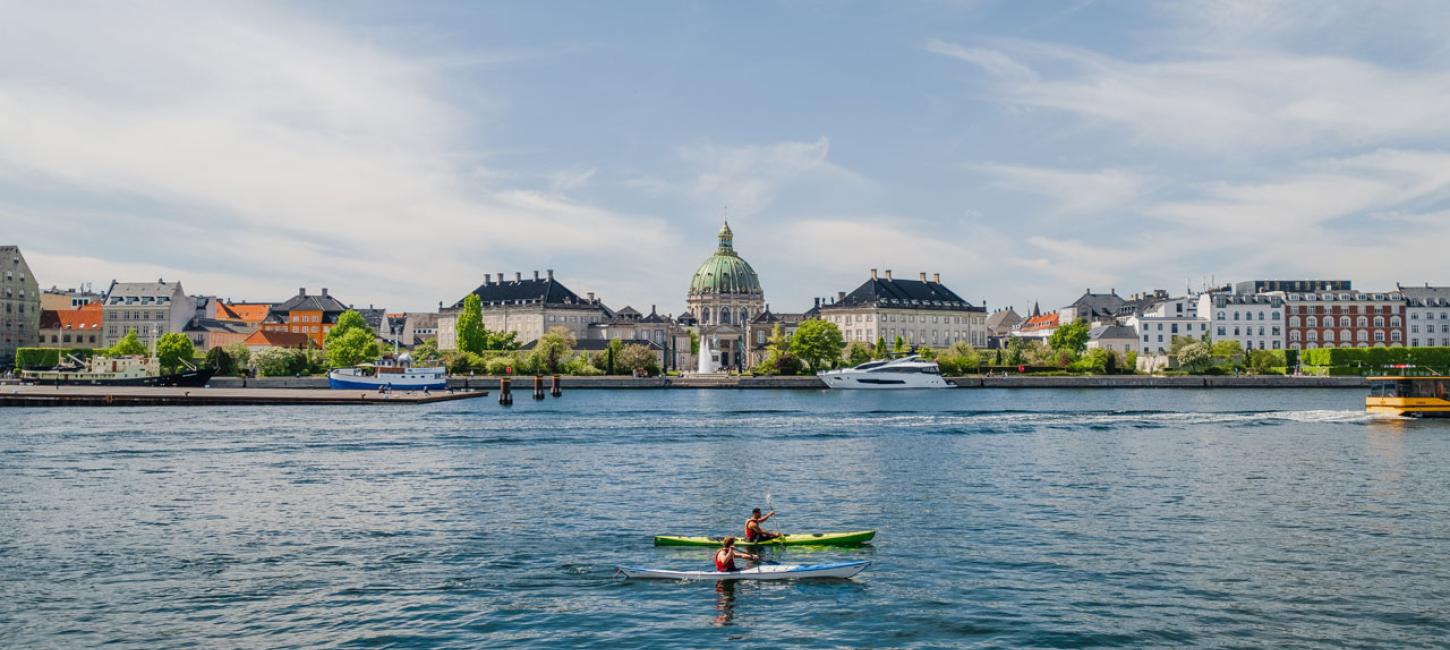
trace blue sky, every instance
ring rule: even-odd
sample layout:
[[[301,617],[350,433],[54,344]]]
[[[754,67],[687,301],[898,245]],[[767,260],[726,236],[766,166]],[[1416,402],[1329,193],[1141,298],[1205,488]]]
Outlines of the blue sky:
[[[1262,277],[1350,277],[1366,288],[1450,280],[1444,253],[1450,237],[1450,54],[1439,28],[1450,20],[1446,3],[1228,2],[982,2],[314,3],[7,4],[0,28],[0,240],[21,244],[43,285],[176,278],[190,290],[239,299],[284,299],[299,286],[328,287],[343,300],[401,310],[451,303],[490,273],[554,269],[574,290],[598,292],[612,306],[680,312],[689,275],[711,251],[722,214],[729,213],[739,251],[757,268],[772,308],[791,312],[860,283],[872,266],[906,276],[938,272],[957,293],[991,307],[1066,304],[1085,288],[1132,291]]]

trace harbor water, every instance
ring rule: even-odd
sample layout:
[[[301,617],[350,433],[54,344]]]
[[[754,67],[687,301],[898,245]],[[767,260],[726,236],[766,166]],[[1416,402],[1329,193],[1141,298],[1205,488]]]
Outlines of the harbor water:
[[[713,391],[574,391],[540,402],[524,399],[507,409],[485,399],[396,408],[331,406],[15,409],[0,411],[0,647],[190,648],[195,647],[773,647],[1445,647],[1450,626],[1450,422],[1377,419],[1362,414],[1363,393],[1355,390],[1183,390]],[[779,511],[766,527],[791,532],[878,529],[874,543],[858,548],[791,548],[770,557],[790,564],[870,559],[872,567],[853,580],[729,584],[621,580],[616,565],[705,570],[711,549],[656,548],[651,536],[737,533],[752,506]]]

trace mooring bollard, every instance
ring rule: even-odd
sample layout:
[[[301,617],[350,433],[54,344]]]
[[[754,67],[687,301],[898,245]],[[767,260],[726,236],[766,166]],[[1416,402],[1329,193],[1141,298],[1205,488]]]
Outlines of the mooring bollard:
[[[538,400],[543,400],[545,396],[544,394],[543,379],[541,375],[534,375],[533,392],[533,399]]]
[[[507,377],[500,377],[500,387],[499,404],[506,406],[512,405],[513,401],[510,386],[510,379]]]
[[[553,397],[560,397],[562,393],[560,378],[559,374],[554,374],[552,377],[551,391],[550,392]]]

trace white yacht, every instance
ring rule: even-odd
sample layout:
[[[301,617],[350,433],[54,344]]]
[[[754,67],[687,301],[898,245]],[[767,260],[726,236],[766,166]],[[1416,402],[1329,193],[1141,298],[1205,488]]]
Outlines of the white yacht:
[[[949,388],[953,386],[942,378],[938,363],[913,355],[899,359],[871,361],[852,368],[821,372],[817,374],[830,388],[859,389]]]

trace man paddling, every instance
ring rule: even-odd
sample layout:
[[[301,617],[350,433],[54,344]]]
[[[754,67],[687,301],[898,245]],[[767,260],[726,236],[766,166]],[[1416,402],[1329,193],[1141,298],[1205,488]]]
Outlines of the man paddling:
[[[765,541],[782,536],[778,531],[767,531],[762,528],[761,524],[777,513],[772,511],[762,516],[760,508],[754,508],[750,517],[745,523],[745,539],[747,543],[751,543]]]
[[[759,556],[738,550],[735,546],[736,538],[732,536],[727,536],[722,541],[723,547],[717,550],[714,556],[715,567],[718,572],[733,572],[741,570],[734,561],[737,557],[758,562],[761,561]]]

